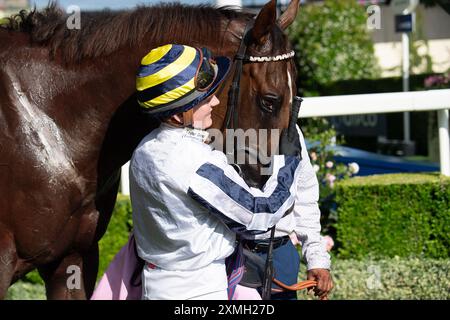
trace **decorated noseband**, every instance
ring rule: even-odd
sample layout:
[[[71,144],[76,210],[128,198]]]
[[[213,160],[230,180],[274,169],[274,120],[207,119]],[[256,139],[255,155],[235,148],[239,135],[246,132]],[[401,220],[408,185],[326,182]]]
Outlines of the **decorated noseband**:
[[[265,62],[280,61],[289,59],[294,57],[296,52],[292,51],[291,52],[284,54],[271,57],[261,56],[245,56],[245,61],[256,62]]]

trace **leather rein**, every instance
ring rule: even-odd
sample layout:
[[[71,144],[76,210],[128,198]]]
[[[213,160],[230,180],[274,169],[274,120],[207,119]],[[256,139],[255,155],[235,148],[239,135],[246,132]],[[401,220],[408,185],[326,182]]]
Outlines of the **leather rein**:
[[[224,123],[222,129],[238,129],[238,108],[240,93],[240,82],[244,63],[261,63],[285,60],[290,59],[294,57],[294,51],[273,57],[255,57],[246,55],[247,49],[251,39],[251,31],[255,22],[252,20],[247,23],[237,52],[234,58],[234,71],[232,83],[228,92],[228,97],[227,110]],[[312,280],[302,281],[293,285],[287,285],[274,278],[272,260],[273,243],[275,227],[272,227],[265,269],[265,273],[263,281],[263,285],[262,300],[269,300],[272,292],[294,291],[311,288],[317,286],[317,282]],[[271,289],[272,282],[282,289]],[[294,96],[294,102],[297,102],[300,98]],[[234,158],[234,149],[233,151],[233,160]],[[291,118],[291,123],[294,121]]]

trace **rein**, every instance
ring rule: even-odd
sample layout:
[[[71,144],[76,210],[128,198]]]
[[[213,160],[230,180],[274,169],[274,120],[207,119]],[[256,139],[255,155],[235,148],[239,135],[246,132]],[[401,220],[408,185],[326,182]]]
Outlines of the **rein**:
[[[234,58],[234,69],[233,80],[228,93],[228,97],[227,110],[222,129],[234,129],[238,128],[238,108],[240,93],[240,82],[244,63],[260,63],[280,61],[290,59],[294,57],[295,51],[271,57],[261,56],[254,56],[246,55],[247,48],[251,38],[250,32],[255,22],[252,20],[247,23],[237,52]],[[281,289],[273,289],[278,292],[287,290],[298,291],[296,290],[306,289],[317,286],[317,281],[303,281],[291,286],[285,284],[273,277],[273,242],[275,231],[275,225],[271,230],[269,249],[267,256],[263,281],[262,300],[270,300],[272,291],[271,286],[272,282],[278,285]],[[296,115],[298,114],[301,98],[295,96],[293,103],[293,111],[297,110]],[[293,112],[288,131],[295,130],[296,118],[295,121]],[[234,148],[231,154],[234,160],[235,149]],[[240,170],[239,165],[233,164],[232,165]]]
[[[235,63],[235,67],[232,84],[228,92],[228,98],[227,111],[224,124],[226,129],[237,128],[238,126],[238,119],[237,106],[239,101],[240,91],[240,83],[244,61],[246,57],[245,53],[246,53],[250,35],[250,31],[253,27],[254,23],[252,19],[246,26],[244,32],[238,51],[234,58]],[[230,122],[233,115],[233,123]]]

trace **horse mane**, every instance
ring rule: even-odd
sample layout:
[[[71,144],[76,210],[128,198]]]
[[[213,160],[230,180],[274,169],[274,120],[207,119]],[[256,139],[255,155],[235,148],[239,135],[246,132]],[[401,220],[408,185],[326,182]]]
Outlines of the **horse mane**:
[[[81,12],[81,28],[70,30],[66,24],[69,17],[55,2],[51,2],[47,7],[40,11],[35,8],[29,12],[23,10],[17,14],[10,17],[5,24],[0,25],[0,28],[29,34],[31,43],[48,47],[50,51],[51,56],[55,56],[57,49],[61,50],[63,58],[66,62],[78,62],[84,59],[95,58],[108,55],[125,46],[132,48],[140,44],[146,35],[151,34],[151,43],[164,43],[189,41],[189,43],[210,41],[212,43],[217,42],[218,36],[225,30],[221,30],[221,20],[234,18],[250,19],[251,15],[247,13],[235,11],[229,7],[217,8],[207,5],[188,6],[175,3],[152,6],[141,5],[132,10],[122,11],[114,11],[108,10],[88,12]]]

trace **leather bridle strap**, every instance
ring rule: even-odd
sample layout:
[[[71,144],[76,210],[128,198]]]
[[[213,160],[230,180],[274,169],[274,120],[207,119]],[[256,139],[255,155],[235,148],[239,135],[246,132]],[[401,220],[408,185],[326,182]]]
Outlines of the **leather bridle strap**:
[[[262,300],[270,300],[271,296],[271,292],[273,275],[273,243],[275,232],[275,227],[274,225],[271,229],[268,251],[266,259],[265,270],[263,279],[262,296]]]
[[[235,67],[232,84],[228,92],[228,100],[227,111],[225,119],[224,125],[226,129],[237,128],[238,126],[238,116],[237,107],[239,102],[240,90],[240,83],[244,61],[246,57],[246,52],[249,41],[250,31],[253,27],[255,21],[251,20],[247,24],[244,31],[238,51],[234,58],[235,62]],[[230,121],[233,116],[233,122]]]

